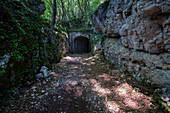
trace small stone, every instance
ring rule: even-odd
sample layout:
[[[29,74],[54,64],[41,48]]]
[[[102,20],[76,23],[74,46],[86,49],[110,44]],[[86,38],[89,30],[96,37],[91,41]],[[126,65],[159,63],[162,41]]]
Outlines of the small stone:
[[[46,91],[44,90],[40,91],[43,93]]]
[[[57,87],[59,86],[59,83],[55,83],[54,86]]]
[[[47,96],[48,94],[48,92],[44,94]]]
[[[40,95],[42,96],[38,96],[39,100],[40,99],[44,96]]]
[[[68,75],[65,77],[69,78],[73,76],[72,75]]]
[[[39,86],[41,86],[41,83],[39,83]]]
[[[34,96],[34,94],[31,94],[31,96]]]
[[[164,101],[168,102],[170,99],[167,97],[161,97],[163,101]]]
[[[60,96],[58,96],[58,99],[62,97]]]
[[[49,77],[48,80],[51,80],[51,77]]]
[[[40,105],[38,104],[38,103],[34,105],[36,106]]]
[[[36,92],[36,89],[33,89],[33,92]]]
[[[120,84],[122,82],[116,81],[117,84]]]
[[[27,85],[31,85],[31,82],[27,81],[26,83]]]
[[[46,90],[47,91],[50,89],[47,87]]]
[[[46,83],[46,81],[43,81],[44,86]]]
[[[34,102],[29,102],[32,104],[34,104]]]

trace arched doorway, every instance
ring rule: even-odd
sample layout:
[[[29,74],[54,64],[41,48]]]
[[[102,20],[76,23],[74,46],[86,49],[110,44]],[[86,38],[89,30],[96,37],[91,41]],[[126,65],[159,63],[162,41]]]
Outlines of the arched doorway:
[[[73,53],[79,53],[77,54],[86,53],[90,52],[90,42],[88,38],[82,36],[78,36],[80,37],[75,38],[74,43],[74,48]]]

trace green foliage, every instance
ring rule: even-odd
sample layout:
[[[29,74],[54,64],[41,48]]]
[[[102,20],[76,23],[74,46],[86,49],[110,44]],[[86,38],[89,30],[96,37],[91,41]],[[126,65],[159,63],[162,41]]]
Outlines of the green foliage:
[[[71,21],[76,20],[83,19],[87,21],[90,20],[90,14],[97,9],[98,6],[105,1],[107,0],[57,0],[56,3],[56,7],[57,11],[56,20],[57,25],[60,24],[67,23]],[[46,11],[44,13],[43,17],[47,19],[47,20],[51,20],[52,15],[53,11],[52,9],[53,5],[53,0],[42,0],[45,2],[46,6]],[[76,21],[76,25],[79,22],[81,21]]]
[[[15,1],[11,0],[6,0],[4,1],[0,1],[0,6],[1,4],[0,11],[1,12],[0,19],[1,19],[0,26],[0,35],[1,33],[0,40],[1,44],[0,49],[0,57],[7,53],[11,56],[10,57],[8,64],[7,62],[7,67],[0,67],[0,87],[1,93],[8,93],[14,90],[7,90],[10,89],[14,86],[21,84],[26,84],[27,81],[33,81],[34,79],[34,74],[39,66],[47,64],[44,60],[43,55],[40,57],[40,51],[45,51],[55,54],[54,50],[58,50],[53,46],[55,44],[51,44],[52,48],[48,48],[46,49],[51,49],[53,50],[48,50],[44,49],[44,45],[43,39],[49,36],[49,25],[45,18],[40,17],[34,12],[29,9],[29,5],[31,4],[40,2],[40,0],[34,1],[36,0],[19,0]],[[43,48],[43,50],[40,50],[40,48]]]
[[[90,38],[91,48],[91,50],[94,50],[94,46],[99,42],[103,40],[101,39],[104,38],[105,34],[92,34]],[[92,54],[94,54],[94,51],[92,51]]]
[[[5,73],[5,72],[4,68],[1,72],[0,70],[0,74]]]
[[[102,38],[106,35],[104,34],[93,34],[90,38],[91,42],[92,40],[94,45],[98,43],[98,42],[102,40]]]
[[[152,105],[149,106],[153,109],[154,109],[154,106]]]
[[[163,101],[158,93],[159,92],[154,92],[153,95],[153,99],[157,102],[159,103],[160,107],[164,109],[165,111],[169,111],[170,109],[170,107]],[[150,105],[150,106],[153,110],[155,107],[156,106]]]
[[[16,91],[13,89],[9,89],[11,90],[7,90],[7,93],[14,93]]]
[[[67,30],[71,32],[82,31],[92,31],[94,29],[90,28],[82,27],[84,28],[77,28],[69,29]]]
[[[143,102],[140,103],[143,105],[145,105],[145,103]]]

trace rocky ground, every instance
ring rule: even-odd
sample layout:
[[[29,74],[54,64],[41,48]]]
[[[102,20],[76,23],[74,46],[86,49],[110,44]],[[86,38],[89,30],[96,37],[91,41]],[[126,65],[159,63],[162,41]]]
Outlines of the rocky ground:
[[[64,57],[60,63],[53,65],[53,70],[52,75],[46,79],[38,81],[33,85],[17,100],[12,103],[1,112],[6,113],[6,112],[11,113],[94,113],[140,113],[167,113],[160,109],[159,105],[152,100],[152,95],[154,90],[153,87],[141,84],[134,79],[123,72],[119,70],[114,68],[114,66],[100,58],[99,55],[91,56],[87,54],[82,55],[71,55]]]

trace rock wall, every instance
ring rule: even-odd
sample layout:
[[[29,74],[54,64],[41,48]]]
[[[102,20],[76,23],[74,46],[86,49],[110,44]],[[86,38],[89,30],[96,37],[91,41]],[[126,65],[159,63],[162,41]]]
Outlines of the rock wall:
[[[44,20],[39,17],[43,12],[46,8],[44,3],[40,0],[35,1],[31,0],[28,2],[22,1],[18,1],[2,0],[0,3],[1,7],[0,8],[1,13],[0,16],[1,20],[0,25],[0,35],[1,33],[0,42],[0,104],[1,102],[1,97],[5,96],[9,89],[13,88],[14,86],[29,85],[34,82],[35,78],[34,75],[41,72],[43,65],[51,69],[53,63],[59,62],[61,58],[67,51],[67,39],[66,35],[62,34],[57,34],[49,28],[49,24]]]
[[[170,84],[170,0],[140,0],[142,1],[134,0],[110,0],[108,4],[108,2],[103,3],[92,16],[93,23],[95,24],[97,31],[105,33],[109,37],[103,43],[103,51],[106,58],[110,60],[114,63],[121,67],[127,67],[129,72],[133,72],[135,77],[139,80],[145,78],[152,83],[168,88]],[[99,15],[103,15],[102,17]]]

